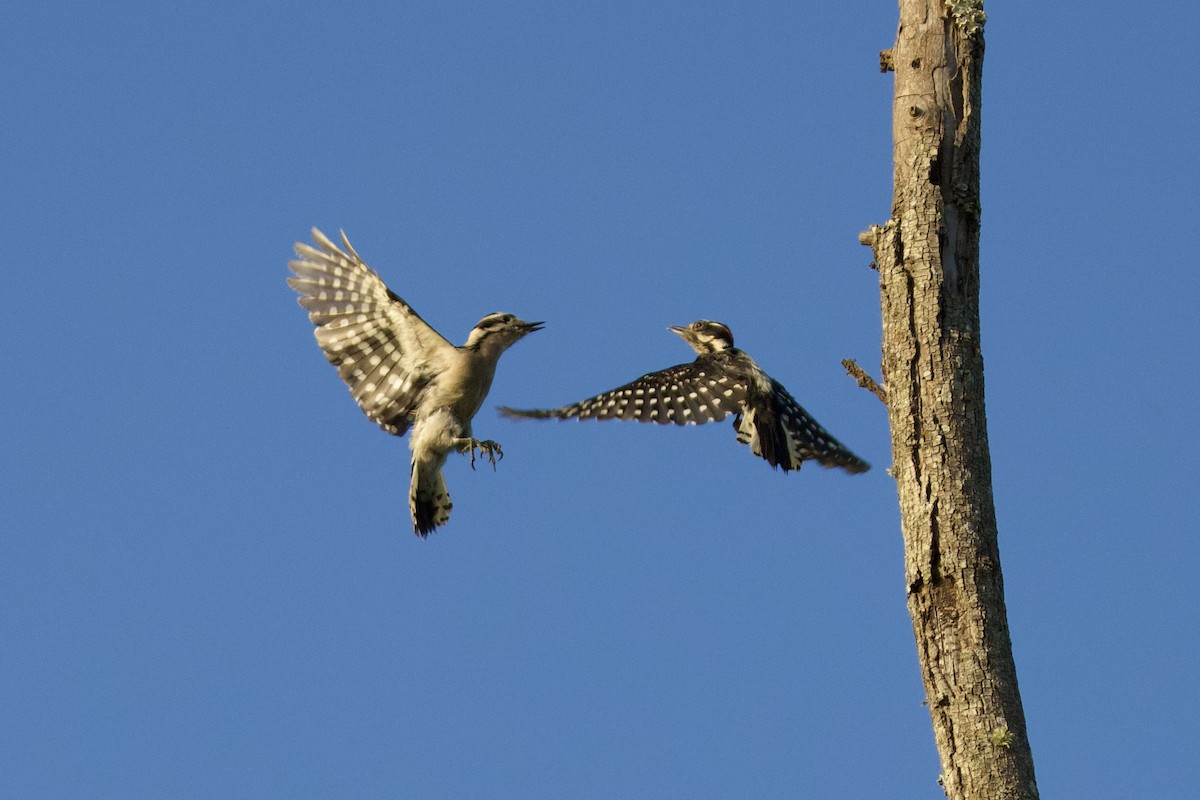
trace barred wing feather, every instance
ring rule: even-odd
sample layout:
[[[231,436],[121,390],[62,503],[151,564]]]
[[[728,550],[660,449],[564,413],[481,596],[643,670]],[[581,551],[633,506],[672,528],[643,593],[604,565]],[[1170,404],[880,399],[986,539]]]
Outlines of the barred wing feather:
[[[297,259],[288,263],[295,275],[287,283],[300,294],[299,302],[316,328],[315,337],[327,359],[333,364],[363,412],[386,431],[400,436],[410,427],[412,413],[426,384],[443,368],[455,347],[424,321],[404,300],[388,289],[380,277],[364,263],[342,233],[343,250],[316,229],[311,230],[315,246],[296,244]]]
[[[739,412],[747,397],[747,387],[744,382],[705,368],[705,363],[694,362],[651,373],[620,387],[574,404],[555,409],[516,409],[501,407],[500,412],[515,417],[571,419],[617,419],[683,425],[720,421]]]

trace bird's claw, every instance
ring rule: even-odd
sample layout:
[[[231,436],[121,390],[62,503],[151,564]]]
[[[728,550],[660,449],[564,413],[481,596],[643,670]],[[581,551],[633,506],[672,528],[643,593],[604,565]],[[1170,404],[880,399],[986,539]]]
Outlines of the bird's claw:
[[[470,465],[474,470],[476,458],[475,451],[479,450],[481,456],[486,456],[495,471],[497,460],[502,460],[503,456],[503,452],[500,444],[492,440],[471,440],[468,450],[470,455]]]

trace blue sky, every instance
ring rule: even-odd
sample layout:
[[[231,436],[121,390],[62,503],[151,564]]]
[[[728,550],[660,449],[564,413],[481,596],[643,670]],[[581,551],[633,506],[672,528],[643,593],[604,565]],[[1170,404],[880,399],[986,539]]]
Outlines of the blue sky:
[[[877,279],[856,234],[889,214],[891,79],[876,68],[897,27],[893,4],[249,3],[18,3],[8,11],[0,52],[6,292],[0,560],[0,796],[33,798],[494,797],[939,797],[938,767],[904,602],[903,562],[884,408],[842,373],[847,356],[878,373],[879,330]],[[983,108],[983,331],[989,423],[1010,623],[1041,790],[1046,797],[1189,797],[1199,781],[1197,663],[1196,318],[1197,122],[1192,39],[1200,18],[1193,3],[1166,3],[1135,17],[1113,2],[1080,12],[1029,1],[990,6]],[[448,464],[454,518],[427,542],[412,536],[406,504],[408,447],[368,423],[324,360],[285,280],[292,245],[313,227],[346,230],[364,258],[431,323],[457,343],[483,314],[501,309],[548,324],[507,353],[475,433],[502,442],[506,456],[495,472]],[[863,477],[817,469],[776,474],[736,443],[727,423],[685,430],[637,425],[509,422],[492,407],[562,404],[690,357],[666,325],[716,318],[835,435],[876,466]]]

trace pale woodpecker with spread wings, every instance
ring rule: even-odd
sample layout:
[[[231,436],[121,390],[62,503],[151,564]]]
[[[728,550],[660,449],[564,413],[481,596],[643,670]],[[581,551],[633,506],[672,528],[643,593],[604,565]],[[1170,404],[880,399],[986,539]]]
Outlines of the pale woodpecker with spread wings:
[[[749,445],[752,453],[784,471],[799,470],[804,460],[814,460],[826,467],[838,467],[853,473],[865,472],[870,466],[827,432],[779,383],[768,375],[749,355],[734,346],[733,334],[725,324],[700,319],[688,326],[672,326],[668,329],[682,338],[698,353],[695,361],[648,374],[616,389],[562,408],[519,410],[501,406],[501,413],[517,417],[570,419],[619,419],[682,425],[720,421],[732,414],[738,442]]]
[[[478,322],[461,348],[450,343],[398,296],[365,264],[342,232],[343,250],[314,227],[312,234],[315,246],[296,243],[297,259],[288,263],[295,275],[287,283],[301,294],[299,301],[314,325],[317,342],[366,416],[386,431],[399,437],[412,430],[408,443],[412,453],[409,503],[415,532],[422,538],[448,521],[452,505],[441,471],[450,451],[470,454],[473,467],[477,450],[493,464],[504,453],[495,441],[473,439],[471,422],[491,387],[498,360],[503,352],[528,333],[541,329],[542,322],[527,323],[508,313],[491,313]]]

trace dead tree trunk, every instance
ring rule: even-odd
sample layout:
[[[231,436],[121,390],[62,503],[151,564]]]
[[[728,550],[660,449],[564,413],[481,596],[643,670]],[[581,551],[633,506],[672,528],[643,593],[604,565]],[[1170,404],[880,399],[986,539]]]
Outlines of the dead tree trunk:
[[[894,50],[884,54],[884,67],[894,69],[894,194],[891,220],[862,234],[864,243],[871,245],[880,276],[883,324],[883,372],[893,444],[893,475],[897,483],[905,549],[907,597],[942,769],[940,781],[951,800],[1031,799],[1038,796],[1006,618],[990,472],[979,321],[979,177],[981,73],[984,48],[982,0],[899,0],[900,22]]]

